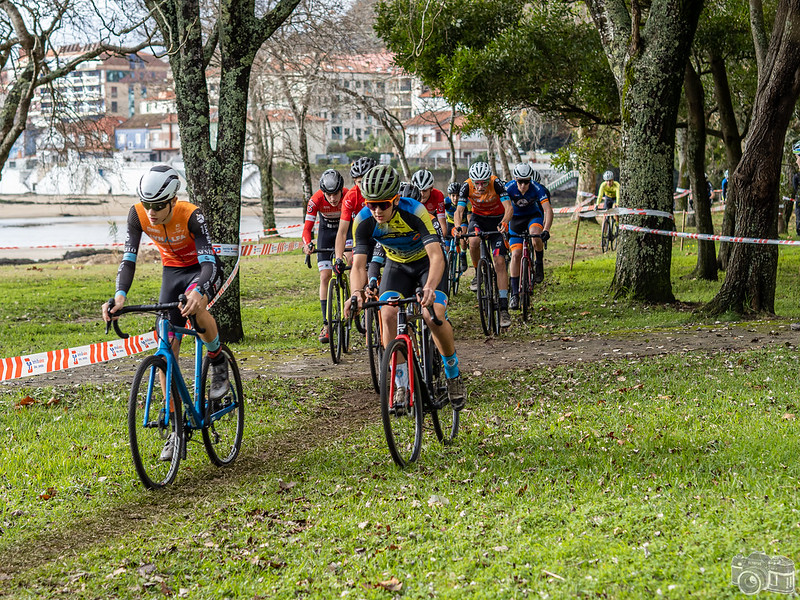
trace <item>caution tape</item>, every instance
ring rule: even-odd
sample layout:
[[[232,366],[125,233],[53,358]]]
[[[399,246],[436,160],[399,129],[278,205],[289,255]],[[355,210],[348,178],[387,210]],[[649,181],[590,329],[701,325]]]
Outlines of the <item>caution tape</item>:
[[[89,365],[134,355],[157,347],[158,343],[155,332],[151,331],[145,334],[134,336],[124,340],[120,339],[71,348],[26,355],[10,358],[0,359],[0,381],[4,381]]]
[[[788,240],[761,238],[738,237],[708,234],[671,231],[654,229],[626,224],[621,224],[619,229],[638,233],[642,233],[684,238],[701,240],[768,245],[795,246],[800,246],[800,240]]]
[[[554,214],[558,215],[579,213],[582,218],[587,218],[601,216],[626,215],[654,216],[674,220],[674,215],[670,212],[651,209],[644,209],[619,207],[615,207],[605,210],[598,210],[583,203],[580,207],[567,207],[554,210]]]

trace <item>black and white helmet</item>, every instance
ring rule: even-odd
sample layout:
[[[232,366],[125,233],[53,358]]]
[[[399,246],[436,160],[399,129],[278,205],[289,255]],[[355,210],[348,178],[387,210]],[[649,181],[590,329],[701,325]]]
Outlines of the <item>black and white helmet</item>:
[[[344,185],[344,179],[340,173],[333,169],[327,169],[322,175],[319,181],[319,188],[325,193],[330,194],[334,194],[342,190]]]
[[[397,195],[400,184],[400,179],[395,169],[388,165],[379,165],[369,170],[363,177],[361,184],[361,189],[366,202],[375,201],[391,200]]]
[[[613,171],[609,170],[608,170],[603,173],[603,180],[605,181],[609,181],[614,179],[614,175]]]
[[[350,169],[350,175],[353,179],[364,176],[368,171],[378,163],[372,158],[364,156],[358,159],[353,162]]]
[[[536,170],[532,170],[532,174],[531,177],[532,181],[536,183],[540,183],[541,181],[541,174]]]
[[[473,181],[485,181],[489,180],[493,172],[487,162],[476,162],[471,165],[468,172],[469,178]]]
[[[412,175],[411,182],[414,185],[421,191],[431,188],[434,184],[434,177],[430,170],[424,169],[420,169]]]
[[[453,182],[448,185],[447,191],[448,195],[453,194],[458,194],[460,193],[461,185],[459,182]]]
[[[419,202],[421,199],[421,195],[420,190],[414,183],[402,182],[400,186],[398,194],[402,197],[410,198]]]
[[[177,172],[171,167],[163,164],[154,166],[141,178],[137,190],[139,198],[147,202],[163,202],[171,199],[176,195],[180,188],[180,180]]]
[[[532,179],[534,171],[530,165],[526,163],[519,163],[514,166],[513,173],[513,179]]]

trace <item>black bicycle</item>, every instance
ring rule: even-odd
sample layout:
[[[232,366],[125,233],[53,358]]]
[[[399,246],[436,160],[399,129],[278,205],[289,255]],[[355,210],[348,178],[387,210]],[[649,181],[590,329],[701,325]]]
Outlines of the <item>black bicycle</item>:
[[[497,282],[497,277],[489,245],[489,238],[499,234],[499,232],[484,232],[477,229],[475,231],[458,235],[459,238],[481,237],[480,252],[480,257],[477,267],[477,295],[481,325],[485,335],[500,334],[499,293]]]
[[[441,355],[435,345],[430,330],[422,316],[422,309],[417,297],[402,299],[398,297],[382,301],[371,301],[364,304],[365,309],[393,306],[398,307],[397,336],[388,345],[383,354],[380,371],[380,394],[382,421],[390,453],[395,463],[401,467],[417,460],[421,451],[424,414],[430,413],[436,437],[446,444],[456,437],[459,426],[459,412],[452,409],[447,392],[447,384]],[[408,382],[407,395],[397,394],[396,375],[397,367],[404,363],[408,365]],[[435,315],[433,309],[428,308],[431,318],[438,326],[442,323]]]
[[[334,270],[328,285],[327,296],[327,328],[331,357],[334,364],[341,362],[341,354],[349,352],[350,335],[353,319],[343,317],[345,300],[350,296],[349,281],[344,272],[336,274]],[[332,249],[312,249],[311,254],[318,253],[333,252]],[[307,267],[311,268],[310,254],[307,254],[305,260]],[[344,271],[351,270],[349,264]]]
[[[518,235],[522,240],[522,252],[520,266],[519,293],[519,299],[523,320],[527,321],[530,309],[535,283],[532,255],[533,256],[531,239],[536,238],[541,238],[541,234],[530,234],[527,230]]]

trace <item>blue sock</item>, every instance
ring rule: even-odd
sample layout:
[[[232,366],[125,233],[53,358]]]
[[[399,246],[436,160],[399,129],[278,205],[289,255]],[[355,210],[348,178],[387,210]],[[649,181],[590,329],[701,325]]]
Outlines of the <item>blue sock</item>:
[[[452,379],[458,377],[460,373],[459,366],[458,368],[459,361],[455,352],[450,356],[446,356],[442,355],[445,373],[447,379]]]
[[[220,347],[220,343],[219,334],[210,342],[204,342],[208,352],[213,353],[218,351]]]
[[[499,290],[499,298],[503,299],[507,299],[509,294],[507,289],[503,290]]]

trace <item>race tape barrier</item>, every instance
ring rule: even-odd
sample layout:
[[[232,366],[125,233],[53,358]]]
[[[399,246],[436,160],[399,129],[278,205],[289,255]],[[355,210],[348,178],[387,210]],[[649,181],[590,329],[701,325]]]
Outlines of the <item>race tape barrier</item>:
[[[630,231],[633,232],[701,240],[768,245],[795,246],[800,246],[800,240],[791,240],[771,239],[740,237],[695,233],[660,230],[626,224],[620,224],[620,230]]]
[[[657,216],[674,220],[674,216],[671,212],[648,209],[636,209],[621,207],[616,207],[606,210],[598,210],[593,207],[583,204],[579,207],[566,207],[553,210],[554,214],[562,215],[566,214],[568,215],[575,214],[578,208],[580,208],[580,216],[585,218],[600,216],[623,215]]]
[[[159,345],[154,331],[145,334],[134,336],[124,340],[119,339],[82,346],[3,359],[0,359],[0,381],[5,381],[62,370],[85,366],[134,355],[149,350],[154,349]]]

